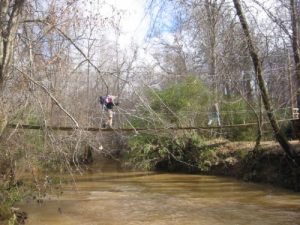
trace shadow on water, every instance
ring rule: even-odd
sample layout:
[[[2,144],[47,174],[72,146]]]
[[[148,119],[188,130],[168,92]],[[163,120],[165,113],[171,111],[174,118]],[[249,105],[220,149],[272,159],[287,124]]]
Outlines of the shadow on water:
[[[64,195],[57,197],[52,195],[44,204],[28,203],[20,206],[29,214],[28,224],[60,225],[77,224],[89,225],[146,224],[166,224],[229,225],[258,225],[265,224],[269,225],[300,224],[300,195],[298,194],[264,185],[251,184],[224,177],[180,174],[173,174],[123,171],[114,161],[106,161],[94,166],[88,174],[76,177],[76,192],[71,184],[64,186]]]

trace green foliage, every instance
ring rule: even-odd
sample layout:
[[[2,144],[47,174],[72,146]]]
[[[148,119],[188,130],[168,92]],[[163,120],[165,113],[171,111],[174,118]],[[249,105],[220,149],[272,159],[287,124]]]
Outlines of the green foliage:
[[[223,102],[221,105],[220,111],[221,113],[220,117],[221,117],[222,124],[229,125],[243,124],[252,123],[256,123],[257,121],[255,115],[253,111],[248,105],[248,104],[241,100],[230,99],[230,102]],[[256,126],[249,126],[247,127],[230,127],[232,128],[226,130],[226,134],[225,138],[226,138],[232,141],[242,141],[240,140],[247,141],[255,140],[257,128]]]
[[[16,214],[13,214],[11,218],[9,219],[8,224],[9,225],[16,225],[20,224],[18,223]]]
[[[194,109],[199,107],[199,104],[203,105],[203,104],[207,103],[207,98],[209,97],[209,93],[200,80],[195,78],[191,76],[179,83],[175,83],[171,84],[163,90],[156,92],[156,94],[150,93],[150,97],[152,100],[152,106],[154,110],[162,111],[167,110],[161,103],[160,98],[173,112],[178,112],[184,109],[188,109],[190,108]]]
[[[30,115],[27,119],[27,123],[30,125],[38,125],[42,124],[42,119],[34,115]]]
[[[216,159],[214,149],[206,147],[203,143],[203,139],[197,135],[193,134],[181,137],[161,136],[159,137],[154,135],[142,134],[131,138],[129,144],[130,151],[127,153],[126,158],[129,165],[137,169],[150,170],[177,171],[191,172],[198,171],[207,171],[215,163]]]
[[[151,107],[155,113],[151,113],[145,109],[141,110],[139,116],[141,118],[131,120],[131,124],[136,127],[144,127],[189,126],[207,126],[208,121],[214,111],[212,106],[216,101],[213,95],[204,85],[201,81],[195,77],[191,76],[179,82],[170,83],[168,86],[161,90],[152,90],[147,92],[148,99]],[[232,125],[253,123],[257,122],[256,116],[251,107],[243,100],[233,97],[225,99],[226,101],[218,100],[221,124],[224,125]],[[257,125],[251,126],[226,128],[220,131],[224,138],[234,141],[239,141],[243,140],[252,141],[256,139],[257,133]],[[206,135],[212,135],[212,133],[206,133]],[[258,106],[252,103],[257,109]],[[206,112],[212,112],[207,114]]]
[[[133,136],[129,141],[128,143],[130,147],[130,150],[125,157],[126,161],[132,166],[139,169],[148,170],[153,170],[155,166],[155,159],[157,154],[156,150],[156,146],[155,144],[157,141],[154,135],[146,134],[141,134],[139,135]]]
[[[179,83],[175,83],[171,84],[166,88],[162,90],[155,93],[151,92],[149,95],[150,100],[152,109],[161,114],[164,119],[172,123],[178,123],[179,121],[182,123],[187,123],[191,116],[189,113],[194,112],[204,111],[207,107],[209,99],[211,94],[210,93],[200,80],[192,76],[190,76],[183,81]],[[176,117],[172,112],[176,113]]]
[[[202,124],[207,122],[207,115],[203,115],[199,116],[198,112],[202,112],[207,111],[209,101],[212,97],[211,93],[207,89],[200,80],[193,76],[189,76],[184,80],[179,83],[170,83],[170,85],[161,90],[152,90],[147,92],[148,99],[151,107],[155,112],[160,119],[161,120],[155,119],[151,119],[150,114],[147,110],[140,110],[140,119],[133,119],[131,122],[134,126],[139,127],[146,127],[153,126],[153,123],[159,123],[159,121],[169,124],[193,125],[198,124]]]
[[[1,184],[0,187],[0,203],[0,220],[8,220],[12,218],[13,214],[11,211],[11,208],[15,203],[20,201],[23,197],[24,192],[20,191],[18,187],[8,188],[7,185],[3,184]]]
[[[19,109],[14,111],[12,115],[11,113],[9,120],[10,120],[10,123],[14,123],[16,124],[21,122],[22,123],[32,125],[39,125],[43,124],[44,119],[40,116],[38,116],[33,107],[29,105],[28,107],[22,108]]]
[[[12,215],[10,208],[8,205],[4,205],[2,202],[0,205],[0,221],[2,220],[6,220],[10,218]]]
[[[8,205],[12,205],[11,206],[22,199],[23,196],[18,187],[12,187],[14,188],[5,189],[4,187],[0,188],[2,189],[3,193],[6,193],[3,196],[3,202]]]

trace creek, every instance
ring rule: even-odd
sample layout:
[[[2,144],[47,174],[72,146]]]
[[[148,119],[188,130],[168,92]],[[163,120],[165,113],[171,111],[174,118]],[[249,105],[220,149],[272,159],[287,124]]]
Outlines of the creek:
[[[76,183],[63,186],[63,194],[59,196],[48,195],[43,203],[30,202],[22,203],[19,207],[28,213],[26,224],[33,225],[133,225],[153,224],[158,225],[168,224],[189,225],[282,225],[286,224],[293,225],[300,224],[300,194],[266,185],[247,183],[230,178],[200,175],[135,172],[122,171],[114,162],[106,162],[94,167],[91,172],[76,177]]]

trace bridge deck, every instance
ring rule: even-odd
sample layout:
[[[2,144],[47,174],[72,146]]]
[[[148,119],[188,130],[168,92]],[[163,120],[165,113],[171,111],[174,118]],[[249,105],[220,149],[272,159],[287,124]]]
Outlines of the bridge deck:
[[[145,131],[174,130],[203,130],[218,129],[231,128],[238,127],[257,126],[257,123],[247,123],[245,124],[226,125],[222,126],[210,126],[188,127],[167,127],[145,128],[111,128],[89,127],[79,127],[79,128],[68,126],[46,126],[40,125],[18,124],[10,124],[6,127],[12,128],[25,129],[34,129],[38,130],[47,129],[63,131],[70,131],[78,129],[80,130],[96,132],[99,131],[104,132],[119,131],[128,132]],[[293,119],[290,119],[286,120],[280,120],[277,122],[292,121],[293,121]],[[267,124],[270,122],[265,122],[263,124]]]

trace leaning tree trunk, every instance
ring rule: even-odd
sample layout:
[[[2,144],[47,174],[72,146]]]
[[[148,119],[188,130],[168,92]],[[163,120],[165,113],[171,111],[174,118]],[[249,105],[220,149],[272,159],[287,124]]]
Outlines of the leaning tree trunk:
[[[281,133],[276,119],[272,108],[270,102],[269,97],[264,80],[263,79],[262,68],[262,64],[254,45],[251,36],[249,29],[248,24],[244,15],[241,7],[240,0],[233,0],[234,5],[241,24],[242,28],[247,40],[248,48],[253,64],[255,71],[256,77],[260,90],[265,109],[274,133],[277,140],[280,144],[290,160],[294,161],[295,157],[294,152],[291,146],[282,133]]]
[[[22,8],[24,4],[25,0],[0,0],[0,93],[3,89],[4,83],[8,75],[8,70],[14,46],[14,41],[19,23],[19,20]]]

